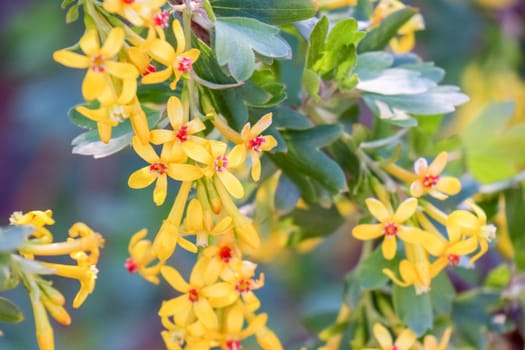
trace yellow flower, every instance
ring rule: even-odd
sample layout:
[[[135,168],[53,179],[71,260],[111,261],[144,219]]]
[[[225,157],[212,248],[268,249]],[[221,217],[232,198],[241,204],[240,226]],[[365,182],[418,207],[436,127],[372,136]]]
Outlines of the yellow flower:
[[[158,258],[154,253],[151,241],[143,239],[147,236],[147,229],[142,229],[133,235],[129,243],[128,249],[130,256],[125,262],[125,266],[129,273],[133,273],[137,272],[148,281],[155,284],[159,284],[159,278],[157,277],[160,272],[160,269],[163,264],[160,261],[152,265],[150,264]]]
[[[159,312],[159,316],[164,317],[168,316],[173,316],[176,324],[182,325],[186,325],[196,319],[200,321],[208,329],[217,329],[219,324],[217,316],[210,303],[210,298],[220,298],[226,295],[229,291],[228,284],[223,282],[206,285],[203,273],[204,264],[197,262],[192,271],[189,283],[184,280],[177,270],[168,266],[161,267],[161,273],[165,280],[176,290],[184,294],[163,303]]]
[[[241,183],[229,170],[239,166],[242,162],[242,155],[239,148],[234,148],[227,156],[226,153],[227,145],[223,142],[213,140],[209,140],[207,144],[207,149],[203,147],[193,147],[185,149],[189,157],[197,161],[206,165],[206,168],[202,169],[205,176],[209,178],[215,176],[216,176],[224,186],[230,195],[236,198],[242,198],[244,195],[244,190]]]
[[[211,220],[211,216],[208,221],[198,199],[192,199],[188,206],[187,213],[184,224],[185,228],[184,233],[186,235],[196,235],[196,246],[208,246],[208,235],[215,236],[226,233],[231,228],[232,221],[231,217],[224,217],[214,226],[212,226],[213,222]]]
[[[177,46],[176,50],[166,41],[159,39],[154,39],[149,48],[149,53],[154,60],[166,66],[164,70],[153,72],[143,77],[142,84],[151,84],[160,83],[169,79],[174,75],[174,80],[170,83],[170,87],[173,91],[176,87],[177,83],[183,74],[187,74],[191,69],[193,64],[198,58],[200,54],[199,50],[193,48],[184,52],[186,45],[183,31],[179,21],[175,19],[172,23],[172,30],[177,42]]]
[[[110,103],[105,105],[103,104],[98,108],[94,109],[90,109],[84,106],[80,106],[76,107],[76,110],[87,118],[97,122],[97,125],[99,136],[102,142],[107,143],[110,141],[113,127],[115,127],[124,121],[129,118],[134,132],[140,139],[142,143],[148,143],[150,138],[149,128],[147,118],[136,97],[135,97],[128,103],[122,104],[118,102],[111,101]]]
[[[390,332],[383,325],[379,323],[375,323],[373,327],[373,332],[374,336],[378,342],[381,350],[409,350],[416,341],[416,335],[412,330],[408,329],[404,329],[398,337],[394,343]]]
[[[461,189],[461,184],[458,179],[451,177],[444,177],[440,176],[446,165],[447,164],[448,156],[446,152],[441,152],[429,166],[427,162],[424,158],[419,158],[414,164],[414,169],[418,178],[410,184],[410,194],[415,197],[420,197],[426,193],[438,199],[442,200],[448,198],[448,195],[456,195]]]
[[[263,350],[283,350],[282,345],[275,333],[266,327],[262,327],[259,331],[256,332],[256,338],[257,342]]]
[[[82,84],[82,91],[83,97],[87,100],[92,100],[98,98],[112,88],[111,76],[121,79],[123,85],[122,90],[125,91],[133,90],[126,85],[135,84],[138,76],[138,71],[132,64],[113,60],[121,49],[124,43],[124,32],[122,28],[117,27],[112,29],[102,47],[100,47],[98,34],[95,29],[88,30],[80,40],[80,48],[86,54],[83,55],[66,50],[61,50],[54,52],[53,57],[56,61],[68,67],[75,68],[89,68]]]
[[[34,226],[34,230],[32,236],[36,237],[40,243],[49,243],[53,241],[53,236],[51,232],[43,226],[52,225],[56,222],[54,220],[52,217],[52,211],[48,210],[44,211],[36,210],[25,213],[19,212],[15,212],[11,215],[9,220],[11,225],[30,225]]]
[[[414,198],[410,198],[401,203],[397,210],[393,214],[392,210],[386,208],[384,204],[373,198],[366,199],[366,204],[370,212],[379,222],[378,224],[364,224],[356,226],[352,231],[352,235],[356,238],[362,240],[367,240],[376,238],[384,235],[384,238],[381,247],[383,255],[386,259],[391,259],[395,256],[397,248],[397,243],[396,236],[404,241],[412,243],[418,243],[421,238],[421,230],[414,227],[403,226],[402,223],[406,221],[415,213],[417,206],[417,200]]]
[[[423,18],[420,14],[416,14],[397,31],[398,36],[391,39],[390,42],[390,46],[393,52],[398,53],[405,53],[411,51],[415,45],[415,32],[425,28],[425,24]],[[376,7],[370,19],[371,22],[370,27],[371,29],[377,27],[386,17],[395,12],[406,7],[401,1],[395,0],[380,0],[379,4]]]
[[[232,239],[224,239],[221,243],[215,246],[211,246],[207,248],[202,252],[202,256],[207,259],[207,266],[205,272],[205,276],[206,280],[216,280],[219,276],[223,276],[223,274],[227,274],[242,260],[242,255],[238,246],[234,244]]]
[[[272,114],[268,113],[258,120],[252,128],[248,122],[241,131],[242,144],[235,146],[235,148],[239,148],[243,161],[246,157],[246,153],[249,152],[252,164],[251,175],[254,181],[258,181],[260,177],[261,169],[260,157],[262,152],[271,150],[278,144],[274,137],[270,135],[266,136],[259,135],[270,126],[272,122]]]
[[[265,326],[267,319],[267,315],[263,313],[253,317],[247,323],[247,327],[243,329],[245,321],[244,308],[241,303],[237,303],[223,310],[223,319],[221,332],[216,335],[218,342],[223,350],[239,350],[242,348],[241,341],[246,338],[253,335]],[[278,350],[276,348],[272,350]]]
[[[139,1],[131,0],[104,0],[103,6],[105,10],[111,13],[116,13],[123,17],[135,26],[142,26],[148,23],[152,20],[153,14],[158,12],[161,6],[165,4],[167,0],[143,0]]]
[[[202,176],[202,172],[198,167],[188,164],[176,164],[168,147],[163,147],[160,158],[150,144],[142,144],[137,137],[133,137],[132,145],[135,151],[140,157],[147,161],[150,165],[142,168],[131,174],[128,180],[129,187],[136,189],[144,188],[156,181],[155,188],[153,194],[153,199],[156,205],[163,205],[167,194],[167,178],[168,176],[176,180],[183,181],[192,181],[197,179]]]
[[[488,243],[492,241],[496,238],[496,227],[492,224],[487,224],[487,219],[486,215],[482,209],[469,199],[466,203],[472,208],[476,215],[464,210],[456,210],[449,215],[447,221],[447,227],[459,228],[462,234],[469,236],[479,244],[480,249],[478,253],[470,259],[470,263],[473,264],[483,255],[488,251]]]
[[[200,148],[196,151],[206,152],[206,150],[202,144],[204,144],[205,140],[195,135],[205,129],[205,125],[199,118],[195,118],[188,122],[186,116],[184,116],[183,109],[180,101],[176,96],[172,96],[168,99],[167,106],[167,113],[173,130],[169,130],[159,129],[151,131],[151,142],[154,144],[164,144],[168,143],[174,158],[181,161],[184,161],[187,154],[190,154],[185,151],[189,149]]]

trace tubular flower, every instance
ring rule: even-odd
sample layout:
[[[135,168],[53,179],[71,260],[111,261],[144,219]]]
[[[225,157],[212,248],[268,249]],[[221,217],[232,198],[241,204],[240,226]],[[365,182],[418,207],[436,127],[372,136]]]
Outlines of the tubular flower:
[[[53,237],[51,232],[43,226],[52,225],[56,222],[54,220],[52,217],[52,211],[48,210],[44,211],[36,210],[25,213],[19,212],[13,212],[9,219],[11,225],[31,225],[35,228],[32,234],[40,243],[49,243],[53,241]]]
[[[203,274],[203,268],[206,266],[197,262],[192,271],[189,283],[184,280],[178,271],[168,266],[161,267],[161,273],[165,280],[176,290],[184,294],[163,303],[159,312],[159,316],[164,317],[168,317],[173,316],[176,324],[186,326],[195,319],[199,321],[208,329],[213,330],[218,329],[219,323],[216,315],[211,305],[210,298],[220,298],[224,296],[228,293],[228,283],[220,282],[206,286]]]
[[[412,330],[408,329],[404,329],[398,337],[394,343],[390,332],[383,325],[379,323],[375,323],[373,327],[373,332],[374,336],[378,342],[381,350],[409,350],[416,341],[416,335]]]
[[[188,206],[187,213],[184,224],[185,229],[183,234],[190,235],[196,235],[196,246],[208,246],[208,235],[215,236],[226,233],[231,228],[232,221],[231,217],[225,217],[221,220],[212,228],[212,221],[207,219],[203,211],[201,203],[198,199],[192,199]]]
[[[98,34],[95,28],[86,32],[80,41],[80,48],[86,54],[83,55],[66,50],[62,50],[56,51],[53,55],[54,60],[68,67],[75,68],[88,68],[87,73],[82,84],[82,91],[83,97],[87,100],[92,100],[98,98],[107,91],[112,89],[111,76],[121,79],[123,84],[122,91],[129,91],[134,89],[126,85],[135,84],[138,76],[138,70],[130,63],[118,62],[113,59],[121,49],[124,43],[124,29],[117,27],[112,29],[102,47],[100,47]],[[132,95],[136,95],[134,91]]]
[[[129,243],[128,249],[130,256],[125,262],[125,266],[129,273],[133,273],[137,272],[148,281],[155,284],[159,284],[159,278],[157,277],[160,272],[160,268],[164,264],[160,261],[152,265],[150,264],[158,258],[154,253],[151,241],[143,239],[147,236],[147,229],[142,229],[133,235]]]
[[[448,195],[456,195],[461,189],[461,184],[458,179],[451,177],[444,177],[440,176],[446,165],[448,157],[447,152],[441,152],[429,166],[427,162],[424,158],[418,158],[414,164],[414,170],[418,178],[410,186],[410,192],[413,197],[420,197],[427,193],[433,197],[442,200],[448,198]]]
[[[414,198],[410,198],[401,203],[395,213],[385,207],[385,205],[376,199],[370,198],[366,200],[366,204],[370,212],[379,222],[378,224],[364,224],[356,226],[352,231],[352,235],[356,238],[362,240],[367,240],[379,237],[384,236],[383,242],[381,246],[382,252],[384,257],[389,260],[395,256],[397,248],[396,236],[402,240],[411,243],[418,243],[421,238],[421,230],[414,227],[403,226],[402,223],[406,221],[415,213],[417,206],[417,200]]]
[[[148,23],[152,17],[154,13],[159,12],[160,7],[166,3],[166,0],[142,0],[138,1],[132,0],[104,0],[103,6],[105,10],[111,13],[116,13],[124,18],[136,26],[142,26]]]
[[[173,130],[158,129],[151,131],[151,142],[154,144],[169,144],[173,157],[182,161],[185,160],[187,154],[191,153],[191,151],[187,152],[185,151],[197,148],[202,152],[207,152],[202,144],[205,143],[205,140],[194,135],[205,129],[205,125],[199,118],[195,118],[188,122],[186,117],[184,115],[182,106],[180,101],[177,97],[173,96],[168,99],[167,108],[168,117]]]
[[[202,176],[202,172],[198,167],[188,164],[180,164],[175,162],[169,149],[163,146],[160,158],[150,144],[142,144],[137,137],[133,137],[132,145],[135,151],[140,157],[147,161],[150,165],[142,168],[131,174],[128,180],[129,187],[136,189],[144,188],[156,181],[155,188],[153,194],[153,199],[156,205],[163,205],[167,194],[167,178],[168,176],[176,180],[183,181],[192,181],[197,179]]]
[[[457,228],[464,234],[477,242],[480,249],[478,253],[470,259],[470,263],[473,264],[483,255],[488,251],[488,243],[492,241],[496,238],[496,227],[492,224],[487,224],[487,217],[483,210],[472,201],[468,200],[466,203],[470,206],[476,215],[464,210],[456,210],[449,215],[447,221],[447,227],[452,227]]]
[[[248,152],[250,156],[252,165],[251,175],[254,181],[258,181],[260,177],[261,169],[260,157],[263,151],[268,151],[274,148],[278,143],[272,135],[263,136],[259,135],[270,126],[272,122],[272,114],[268,113],[258,120],[252,128],[248,122],[241,131],[242,144],[235,146],[235,148],[239,148],[242,159],[246,159],[246,153]]]
[[[170,88],[174,90],[178,82],[183,75],[188,73],[192,68],[193,63],[197,60],[200,54],[199,50],[193,48],[185,52],[186,44],[183,31],[179,21],[175,20],[172,23],[172,30],[177,42],[177,46],[176,51],[171,45],[165,41],[160,39],[154,39],[149,48],[150,56],[156,61],[167,67],[164,70],[153,72],[143,77],[142,84],[154,84],[169,80],[173,74],[174,78],[170,84]]]
[[[185,150],[190,157],[198,162],[206,165],[206,168],[202,169],[205,176],[209,178],[216,176],[226,189],[230,195],[236,198],[242,198],[244,195],[244,190],[241,183],[229,170],[239,166],[243,160],[240,149],[233,149],[227,156],[226,153],[227,144],[223,142],[213,140],[209,140],[207,144],[207,149],[200,147],[193,147]]]
[[[425,28],[425,24],[423,18],[420,14],[416,14],[399,29],[397,33],[399,35],[390,40],[390,46],[393,52],[398,53],[405,53],[411,51],[415,45],[415,32]],[[370,19],[371,22],[370,27],[372,29],[378,26],[386,17],[395,12],[406,7],[400,0],[380,0],[379,4],[376,7]]]

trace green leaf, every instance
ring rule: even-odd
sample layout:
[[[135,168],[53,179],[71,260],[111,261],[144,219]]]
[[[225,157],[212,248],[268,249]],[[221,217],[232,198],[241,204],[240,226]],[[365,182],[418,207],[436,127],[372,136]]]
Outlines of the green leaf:
[[[318,93],[321,85],[321,79],[319,75],[312,70],[310,69],[305,69],[303,73],[303,77],[302,81],[305,88],[309,95],[313,97],[314,101],[318,101],[319,97]]]
[[[511,273],[509,265],[505,264],[502,264],[495,268],[492,269],[485,280],[484,285],[488,287],[501,288],[507,286],[510,281],[511,277]]]
[[[376,249],[366,258],[360,263],[356,270],[356,277],[359,282],[359,286],[363,289],[367,290],[372,289],[381,289],[389,280],[388,276],[381,271],[386,268],[396,272],[400,259],[398,253],[393,260],[388,260],[384,258],[380,247]]]
[[[296,244],[306,239],[317,237],[325,237],[335,232],[343,223],[344,219],[333,205],[327,209],[314,204],[305,209],[297,209],[291,212],[290,217],[292,216],[294,225],[296,225],[301,229],[298,233],[293,235],[290,239],[291,244]]]
[[[195,46],[199,49],[200,53],[199,59],[192,66],[198,76],[208,81],[218,84],[229,84],[237,82],[232,78],[225,74],[225,73],[218,63],[215,53],[207,44],[197,38],[195,41],[194,39]]]
[[[358,46],[358,51],[361,52],[383,50],[387,45],[391,38],[395,36],[400,28],[416,14],[417,10],[413,8],[407,7],[390,14],[387,18],[384,19],[378,27],[370,31]]]
[[[85,104],[81,104],[70,108],[67,113],[69,118],[71,122],[78,126],[82,128],[92,129],[96,129],[97,128],[97,124],[94,120],[89,119],[77,111],[76,108],[79,106],[86,106],[86,107],[91,109],[96,107],[97,106],[93,103],[87,103]]]
[[[285,1],[279,0],[211,0],[210,2],[216,15],[227,17],[247,17],[256,19],[270,24],[281,25],[307,19],[315,15],[316,7],[312,0],[289,0]]]
[[[456,294],[455,290],[450,281],[446,273],[441,273],[432,279],[430,294],[432,302],[434,312],[436,315],[440,315],[449,316],[452,311],[452,304]]]
[[[71,5],[72,4],[78,0],[63,0],[61,4],[61,8],[64,9]]]
[[[283,215],[291,212],[295,207],[300,197],[300,192],[296,185],[292,182],[290,178],[283,173],[279,178],[277,189],[276,188],[274,202],[275,200],[275,209],[279,215]]]
[[[361,299],[361,295],[362,291],[359,279],[357,275],[356,270],[353,270],[345,276],[344,283],[344,295],[347,302],[351,310],[355,309]]]
[[[8,290],[13,288],[17,286],[19,281],[18,276],[13,274],[11,267],[11,253],[0,253],[0,291]]]
[[[291,49],[287,42],[278,36],[279,32],[279,28],[265,24],[254,19],[232,17],[217,18],[215,29],[215,46],[218,63],[221,65],[226,65],[234,78],[239,81],[243,81],[249,79],[255,68],[255,52],[263,56],[274,58],[287,58],[291,57]]]
[[[0,253],[8,253],[13,251],[20,247],[25,241],[34,231],[34,227],[30,225],[25,226],[11,226],[1,229],[0,230]]]
[[[0,296],[0,321],[11,323],[18,323],[24,320],[24,316],[20,309],[11,301],[8,299]]]
[[[504,192],[505,204],[505,212],[509,235],[514,246],[520,250],[525,246],[525,238],[522,233],[525,232],[525,215],[523,215],[523,208],[525,208],[525,194],[522,186],[519,186],[508,189]]]
[[[318,333],[330,326],[334,321],[337,317],[337,311],[327,311],[323,312],[318,312],[314,314],[303,316],[302,322],[307,329],[313,333]]]
[[[433,320],[433,316],[432,305],[429,292],[417,296],[414,286],[402,287],[394,284],[392,293],[393,303],[396,314],[418,337],[424,334],[428,329],[432,328]]]
[[[477,180],[483,183],[487,183],[499,181],[507,179],[515,175],[519,169],[518,165],[525,163],[525,123],[519,124],[509,128],[507,127],[507,123],[510,119],[514,111],[514,104],[511,102],[491,103],[465,130],[462,138],[466,151],[467,166]]]
[[[319,149],[334,142],[340,135],[342,130],[340,125],[336,124],[317,126],[307,130],[283,130],[281,133],[286,141],[288,149],[288,153],[275,153],[272,158],[279,157],[298,173],[310,177],[316,181],[329,191],[335,193],[346,189],[346,180],[343,172],[337,163]],[[294,179],[288,172],[287,175]]]
[[[320,57],[325,47],[325,43],[326,37],[328,32],[329,24],[327,17],[323,16],[316,24],[312,31],[308,40],[308,47],[306,57],[306,68],[311,68],[314,64]]]
[[[78,5],[74,5],[70,7],[66,13],[66,23],[69,24],[74,22],[78,19],[79,15],[79,7]]]

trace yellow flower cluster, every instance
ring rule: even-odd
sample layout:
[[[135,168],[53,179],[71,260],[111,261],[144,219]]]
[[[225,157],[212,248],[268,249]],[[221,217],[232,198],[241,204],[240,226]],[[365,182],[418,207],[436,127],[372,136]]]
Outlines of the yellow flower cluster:
[[[400,331],[396,340],[394,341],[390,333],[386,327],[379,323],[375,323],[373,327],[373,334],[380,346],[379,350],[405,350],[413,349],[415,348],[427,350],[444,350],[447,348],[452,330],[451,328],[447,328],[443,334],[440,342],[438,342],[435,336],[431,335],[426,335],[423,340],[423,344],[419,344],[416,339],[416,336],[413,331],[407,328]],[[362,350],[378,350],[376,349],[366,348]]]
[[[67,67],[87,69],[81,92],[90,105],[77,107],[78,112],[97,123],[100,139],[106,143],[110,142],[113,127],[129,118],[133,129],[132,149],[147,164],[129,175],[128,186],[139,190],[154,184],[153,201],[157,206],[165,204],[171,179],[178,181],[178,191],[170,211],[152,241],[147,238],[147,230],[140,230],[130,240],[128,258],[125,265],[129,272],[138,273],[151,283],[160,284],[160,275],[182,295],[164,303],[159,313],[166,328],[162,335],[169,349],[208,349],[216,347],[233,350],[240,349],[240,341],[254,334],[263,349],[282,349],[279,339],[265,326],[267,315],[255,313],[261,304],[253,292],[264,284],[263,278],[255,279],[255,264],[242,258],[242,253],[259,248],[260,237],[251,219],[239,210],[235,201],[245,196],[245,188],[237,176],[237,169],[251,169],[251,178],[257,182],[261,175],[261,155],[276,146],[277,142],[272,136],[261,134],[272,124],[272,114],[265,114],[252,126],[249,122],[237,133],[210,106],[193,79],[192,65],[199,59],[200,51],[191,47],[191,24],[171,18],[171,13],[183,9],[183,17],[189,13],[186,4],[176,5],[169,4],[168,10],[163,10],[166,0],[122,1],[107,0],[102,3],[86,2],[86,14],[96,25],[88,28],[78,44],[82,54],[66,49],[55,52],[54,59]],[[137,85],[167,83],[173,91],[183,77],[182,93],[168,98],[163,116],[167,116],[166,127],[155,129],[149,125],[137,95]],[[199,255],[189,281],[185,281],[176,270],[165,264],[178,246]],[[107,19],[114,13],[124,19],[119,27]],[[164,31],[170,27],[174,43],[170,43]],[[145,37],[140,36],[137,27],[147,27]],[[206,121],[212,122],[207,130]],[[192,2],[191,6],[201,6]]]
[[[13,213],[10,219],[11,225],[31,225],[34,229],[30,237],[18,248],[18,252],[23,258],[34,260],[42,269],[41,273],[52,274],[63,277],[77,279],[80,283],[80,288],[73,302],[73,307],[78,308],[83,304],[89,294],[93,292],[98,271],[96,267],[99,255],[99,249],[104,245],[104,240],[100,234],[95,232],[83,223],[75,223],[69,230],[69,238],[64,242],[53,242],[53,234],[45,227],[54,224],[51,210],[45,211],[31,211],[25,214],[18,212]],[[47,281],[36,273],[24,272],[21,268],[22,280],[29,293],[34,313],[37,339],[39,346],[41,350],[54,350],[54,343],[53,330],[49,323],[48,314],[61,324],[66,325],[71,324],[71,319],[64,307],[65,297]],[[35,256],[42,257],[68,255],[75,261],[76,265],[70,265],[47,262],[40,260],[35,260]]]
[[[429,291],[432,279],[448,265],[455,266],[459,264],[462,258],[473,254],[467,262],[472,264],[488,251],[489,242],[495,239],[495,226],[488,223],[484,211],[472,201],[465,201],[473,212],[465,210],[456,210],[447,215],[422,197],[425,193],[441,201],[461,191],[461,184],[456,178],[441,176],[448,159],[447,153],[442,152],[429,166],[424,158],[416,160],[413,173],[405,170],[394,164],[389,164],[385,168],[388,172],[407,183],[409,192],[413,196],[403,201],[396,210],[392,210],[388,196],[381,187],[375,189],[382,201],[370,198],[365,201],[368,209],[378,223],[374,224],[362,224],[355,227],[352,232],[353,236],[361,240],[367,240],[383,237],[381,247],[384,258],[390,260],[398,254],[398,239],[403,242],[405,257],[399,264],[400,278],[390,269],[383,269],[384,273],[400,286],[414,286],[418,294]],[[446,231],[446,235],[441,233]]]

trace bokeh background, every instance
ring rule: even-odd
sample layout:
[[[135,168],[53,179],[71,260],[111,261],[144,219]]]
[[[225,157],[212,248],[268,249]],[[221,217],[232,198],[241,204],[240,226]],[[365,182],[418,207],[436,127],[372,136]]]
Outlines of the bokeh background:
[[[159,333],[162,329],[157,313],[161,301],[173,297],[174,293],[164,284],[159,288],[134,275],[129,275],[123,265],[127,255],[127,243],[131,235],[143,227],[154,233],[169,209],[169,204],[157,208],[151,203],[151,190],[135,191],[127,188],[127,177],[143,163],[131,152],[126,150],[108,158],[96,159],[71,154],[71,140],[82,131],[68,120],[67,109],[82,101],[80,88],[83,72],[62,67],[51,60],[53,51],[73,44],[82,34],[81,23],[66,25],[59,1],[18,0],[0,2],[0,182],[0,223],[7,226],[9,216],[14,210],[53,209],[56,222],[53,231],[57,240],[65,238],[69,226],[77,221],[84,221],[107,238],[98,267],[100,271],[96,289],[79,311],[68,307],[74,322],[68,328],[55,324],[57,349],[144,350],[164,349]],[[434,0],[410,2],[419,7],[426,21],[427,31],[417,33],[417,52],[426,60],[431,60],[448,71],[444,82],[461,85],[472,100],[459,111],[457,121],[445,128],[444,133],[460,132],[489,101],[515,100],[516,106],[515,119],[523,121],[525,117],[525,72],[523,62],[523,52],[525,48],[525,1],[499,0]],[[258,293],[263,303],[263,309],[270,314],[269,324],[281,338],[286,350],[311,338],[301,322],[304,315],[321,310],[336,310],[340,304],[343,276],[357,259],[358,244],[351,240],[348,227],[344,227],[309,253],[288,252],[281,254],[269,265],[261,264],[260,269],[267,277],[266,286]],[[6,294],[23,308],[26,318],[20,325],[0,325],[5,334],[0,340],[0,350],[37,349],[29,300],[20,287]],[[78,288],[76,281],[56,279],[55,283],[71,302]],[[173,264],[186,271],[193,263],[192,257],[178,250],[173,259]]]

